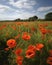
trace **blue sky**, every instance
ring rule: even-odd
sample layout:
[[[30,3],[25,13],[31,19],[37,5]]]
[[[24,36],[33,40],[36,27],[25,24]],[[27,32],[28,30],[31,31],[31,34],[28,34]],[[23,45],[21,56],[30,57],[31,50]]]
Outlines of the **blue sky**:
[[[0,0],[0,20],[13,20],[17,18],[26,19],[32,16],[36,15],[40,18],[44,18],[45,14],[49,12],[52,12],[52,0]]]

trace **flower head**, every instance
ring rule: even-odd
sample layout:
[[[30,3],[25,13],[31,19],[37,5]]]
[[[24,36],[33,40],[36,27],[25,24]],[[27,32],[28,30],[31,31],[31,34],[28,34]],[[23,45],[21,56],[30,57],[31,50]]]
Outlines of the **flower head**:
[[[52,57],[48,57],[47,59],[47,63],[50,65],[52,65]]]
[[[35,54],[36,53],[32,50],[27,50],[26,53],[26,58],[34,58]]]
[[[19,56],[16,58],[16,62],[18,65],[22,65],[23,60],[23,56]]]
[[[6,51],[7,51],[10,49],[8,48],[3,49]]]
[[[33,45],[29,45],[28,48],[28,50],[31,50],[36,51],[36,46]]]
[[[10,48],[14,48],[16,45],[16,41],[13,39],[9,39],[7,42],[7,46]]]
[[[52,56],[52,50],[49,50],[49,55]]]
[[[40,29],[40,30],[42,34],[46,34],[47,33],[47,29],[43,28]]]
[[[39,43],[40,44],[36,44],[36,50],[38,50],[38,51],[42,49],[44,46],[43,44]]]
[[[15,53],[16,55],[20,55],[22,52],[22,48],[21,50],[20,48],[16,50]]]
[[[29,34],[25,33],[24,35],[23,33],[22,39],[26,40],[30,40],[31,36]]]

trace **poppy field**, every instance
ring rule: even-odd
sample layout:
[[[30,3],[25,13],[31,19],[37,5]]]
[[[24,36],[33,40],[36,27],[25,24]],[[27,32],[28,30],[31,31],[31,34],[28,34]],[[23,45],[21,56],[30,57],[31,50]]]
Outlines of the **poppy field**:
[[[0,65],[52,65],[52,22],[0,22]]]

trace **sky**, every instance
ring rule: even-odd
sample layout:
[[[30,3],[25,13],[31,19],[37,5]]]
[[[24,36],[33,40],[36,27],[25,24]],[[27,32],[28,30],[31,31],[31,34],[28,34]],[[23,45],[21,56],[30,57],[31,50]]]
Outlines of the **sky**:
[[[48,12],[52,12],[52,0],[0,0],[0,20],[13,20],[18,18],[25,19],[26,19],[33,16],[38,16],[38,18],[42,18],[43,19],[46,13],[47,15]]]

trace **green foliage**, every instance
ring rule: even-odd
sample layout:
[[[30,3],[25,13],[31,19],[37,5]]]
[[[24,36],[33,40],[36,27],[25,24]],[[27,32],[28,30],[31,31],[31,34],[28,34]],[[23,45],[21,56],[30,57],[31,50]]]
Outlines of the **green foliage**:
[[[34,21],[38,19],[38,17],[36,16],[32,16],[34,17],[30,17],[29,20],[30,21]]]
[[[45,20],[52,21],[52,12],[50,12],[45,15]]]

